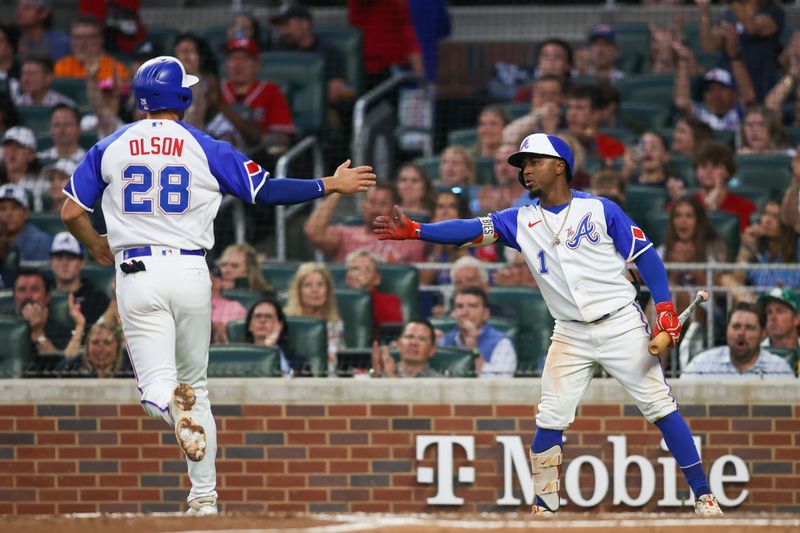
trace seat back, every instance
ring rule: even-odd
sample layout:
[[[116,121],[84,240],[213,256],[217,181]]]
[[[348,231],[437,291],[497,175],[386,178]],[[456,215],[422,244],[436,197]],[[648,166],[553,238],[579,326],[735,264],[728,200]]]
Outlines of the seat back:
[[[222,292],[222,296],[231,300],[237,301],[249,310],[255,303],[265,296],[260,292],[247,289],[224,289]]]
[[[116,274],[115,267],[102,265],[89,261],[87,261],[80,275],[90,281],[95,288],[103,293],[110,298],[112,296],[111,283]]]
[[[475,377],[475,357],[471,350],[455,347],[446,347],[438,346],[435,355],[429,360],[429,365],[435,370],[448,377]]]
[[[462,129],[450,130],[447,135],[447,146],[459,146],[470,149],[475,146],[478,138],[477,131],[475,128],[470,128],[466,129]]]
[[[292,52],[265,52],[260,55],[261,66],[260,77],[274,82],[285,88],[287,92],[286,96],[292,111],[295,126],[304,133],[321,129],[325,123],[327,100],[327,85],[325,77],[325,64],[323,56],[314,53]]]
[[[0,378],[20,378],[31,356],[31,343],[28,323],[25,319],[6,316],[0,316],[0,344],[3,348],[0,352]]]
[[[261,266],[261,272],[266,281],[272,286],[275,291],[279,293],[288,290],[289,286],[298,268],[300,263],[294,262],[282,262],[280,263],[267,263]]]
[[[646,129],[657,129],[666,126],[670,115],[670,110],[668,106],[662,105],[655,103],[627,102],[623,101],[620,107],[620,115],[624,123],[631,129],[635,131],[642,131]]]
[[[352,26],[333,26],[329,27],[317,26],[313,29],[316,35],[321,41],[334,47],[340,51],[344,57],[345,61],[345,78],[349,86],[359,95],[363,86],[362,35],[360,29]]]
[[[51,298],[48,310],[48,320],[56,321],[64,325],[68,331],[74,327],[74,323],[69,313],[69,305],[68,301],[69,293],[53,290],[51,293]]]
[[[489,317],[488,324],[492,327],[504,333],[512,342],[516,351],[518,348],[519,326],[517,322],[501,317]],[[431,317],[430,321],[434,328],[442,331],[446,334],[456,328],[457,324],[455,319],[449,316],[432,318]]]
[[[299,317],[287,317],[288,335],[288,344],[292,351],[306,361],[306,367],[309,373],[314,376],[324,376],[327,371],[327,327],[325,321],[313,318]]]
[[[86,79],[77,78],[55,77],[54,76],[51,89],[73,100],[77,106],[79,110],[87,110],[89,107],[86,84]]]
[[[419,272],[413,265],[403,264],[396,264],[382,263],[379,268],[381,278],[381,282],[378,288],[379,292],[390,293],[395,295],[400,299],[403,317],[406,322],[419,316]]]
[[[52,235],[53,235],[66,230],[59,214],[42,212],[30,212],[29,215],[28,221],[39,229]]]
[[[51,107],[47,106],[32,106],[28,107],[20,107],[18,111],[20,118],[21,124],[31,129],[35,134],[49,132]]]
[[[766,348],[767,351],[782,358],[789,364],[793,371],[797,374],[798,368],[798,349],[786,348],[773,347],[771,346]]]
[[[371,346],[373,325],[372,304],[370,293],[364,290],[345,288],[337,288],[335,293],[339,313],[344,323],[344,329],[345,345],[350,348],[366,347]]]
[[[228,322],[226,327],[226,331],[228,338],[229,342],[234,343],[240,343],[245,342],[245,333],[246,319],[236,319]]]
[[[749,187],[769,190],[772,196],[780,198],[783,194],[791,181],[791,157],[779,155],[746,155],[736,157],[737,170],[729,185],[733,187]]]
[[[629,217],[647,232],[649,229],[647,217],[649,213],[663,211],[667,201],[666,189],[659,187],[643,185],[628,185],[625,190],[625,210]]]
[[[518,369],[533,372],[540,368],[549,348],[554,322],[545,302],[538,289],[527,287],[491,287],[488,294],[489,301],[493,304],[510,308],[519,319],[518,348],[517,352],[518,362]]]
[[[717,211],[708,213],[709,222],[716,232],[725,243],[730,257],[736,257],[738,251],[740,239],[740,234],[739,217],[734,214]],[[648,215],[648,236],[653,243],[657,247],[663,244],[667,229],[669,225],[669,213],[661,212],[653,212]]]
[[[281,375],[280,368],[280,354],[276,348],[246,344],[229,344],[225,345],[212,345],[209,350],[208,377],[276,377]]]

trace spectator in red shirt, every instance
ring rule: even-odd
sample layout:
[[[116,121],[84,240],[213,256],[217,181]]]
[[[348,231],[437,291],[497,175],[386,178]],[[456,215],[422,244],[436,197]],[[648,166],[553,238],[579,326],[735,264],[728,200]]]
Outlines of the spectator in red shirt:
[[[273,156],[282,152],[288,147],[290,136],[295,130],[289,106],[285,97],[278,85],[272,82],[257,79],[259,71],[259,47],[254,41],[246,39],[235,39],[228,43],[226,60],[227,80],[221,87],[222,96],[218,111],[235,127],[239,142],[234,143],[235,147],[249,155],[265,149],[268,154]]]
[[[375,259],[367,250],[359,249],[348,254],[345,262],[347,267],[346,282],[347,286],[354,289],[360,289],[369,291],[372,299],[373,329],[373,337],[377,338],[379,329],[383,324],[392,323],[402,323],[403,319],[400,299],[395,294],[378,292],[377,288],[381,281],[381,277],[378,268],[378,263]]]
[[[738,215],[740,220],[740,227],[742,231],[749,226],[751,215],[756,212],[756,207],[749,199],[733,193],[728,190],[727,183],[736,171],[736,166],[731,148],[719,141],[709,141],[700,146],[694,156],[693,164],[699,187],[696,198],[703,203],[708,212],[717,210]]]
[[[350,25],[360,28],[363,34],[363,52],[367,91],[390,76],[392,67],[409,67],[414,73],[424,76],[424,70],[420,45],[412,23],[407,1],[403,0],[348,0],[348,20]]]
[[[603,134],[598,131],[598,122],[605,106],[600,88],[590,85],[575,85],[568,95],[566,116],[567,130],[579,140],[585,151],[587,157],[599,157],[605,160],[613,160],[623,156],[625,151],[624,144],[615,138]]]

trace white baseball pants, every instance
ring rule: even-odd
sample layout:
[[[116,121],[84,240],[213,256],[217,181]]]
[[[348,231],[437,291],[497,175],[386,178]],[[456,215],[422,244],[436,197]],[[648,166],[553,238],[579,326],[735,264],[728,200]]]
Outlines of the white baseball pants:
[[[647,349],[650,340],[649,327],[639,306],[635,303],[620,310],[607,319],[595,324],[557,320],[542,375],[542,396],[536,417],[536,426],[547,429],[564,430],[574,421],[576,410],[597,369],[601,367],[622,384],[644,416],[651,423],[678,409],[677,404],[664,377],[659,358],[649,354]]]
[[[122,273],[118,266],[123,260],[121,252],[116,255],[116,290],[120,316],[143,407],[150,416],[163,417],[170,425],[174,424],[169,408],[174,390],[178,383],[188,383],[196,392],[196,402],[191,416],[204,428],[207,441],[206,456],[199,462],[187,461],[189,477],[192,485],[187,501],[206,496],[217,496],[215,460],[217,451],[216,428],[209,402],[207,386],[208,351],[211,333],[211,282],[204,256],[181,255],[177,249],[162,255],[163,247],[153,246],[153,255],[135,258],[145,264],[146,271],[129,274]]]

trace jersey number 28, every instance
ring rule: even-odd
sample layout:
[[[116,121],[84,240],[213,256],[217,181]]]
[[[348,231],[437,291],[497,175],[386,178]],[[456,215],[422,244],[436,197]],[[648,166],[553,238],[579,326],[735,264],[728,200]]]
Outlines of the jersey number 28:
[[[188,209],[189,203],[191,174],[184,165],[167,165],[160,170],[158,176],[158,190],[157,199],[160,210],[166,214],[182,214]],[[153,187],[153,171],[146,165],[135,164],[127,166],[123,171],[123,212],[127,214],[153,214],[153,199],[149,194]]]

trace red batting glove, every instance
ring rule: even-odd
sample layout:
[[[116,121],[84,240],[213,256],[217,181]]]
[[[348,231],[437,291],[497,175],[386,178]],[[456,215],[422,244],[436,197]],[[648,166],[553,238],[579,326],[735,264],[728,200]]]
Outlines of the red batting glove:
[[[682,329],[673,305],[672,301],[667,301],[656,304],[656,320],[654,326],[653,337],[654,339],[662,330],[669,334],[672,340],[671,346],[675,346],[679,339]]]
[[[405,216],[399,206],[394,205],[392,216],[377,216],[373,222],[373,230],[379,240],[397,240],[420,239],[420,224],[412,220]]]

